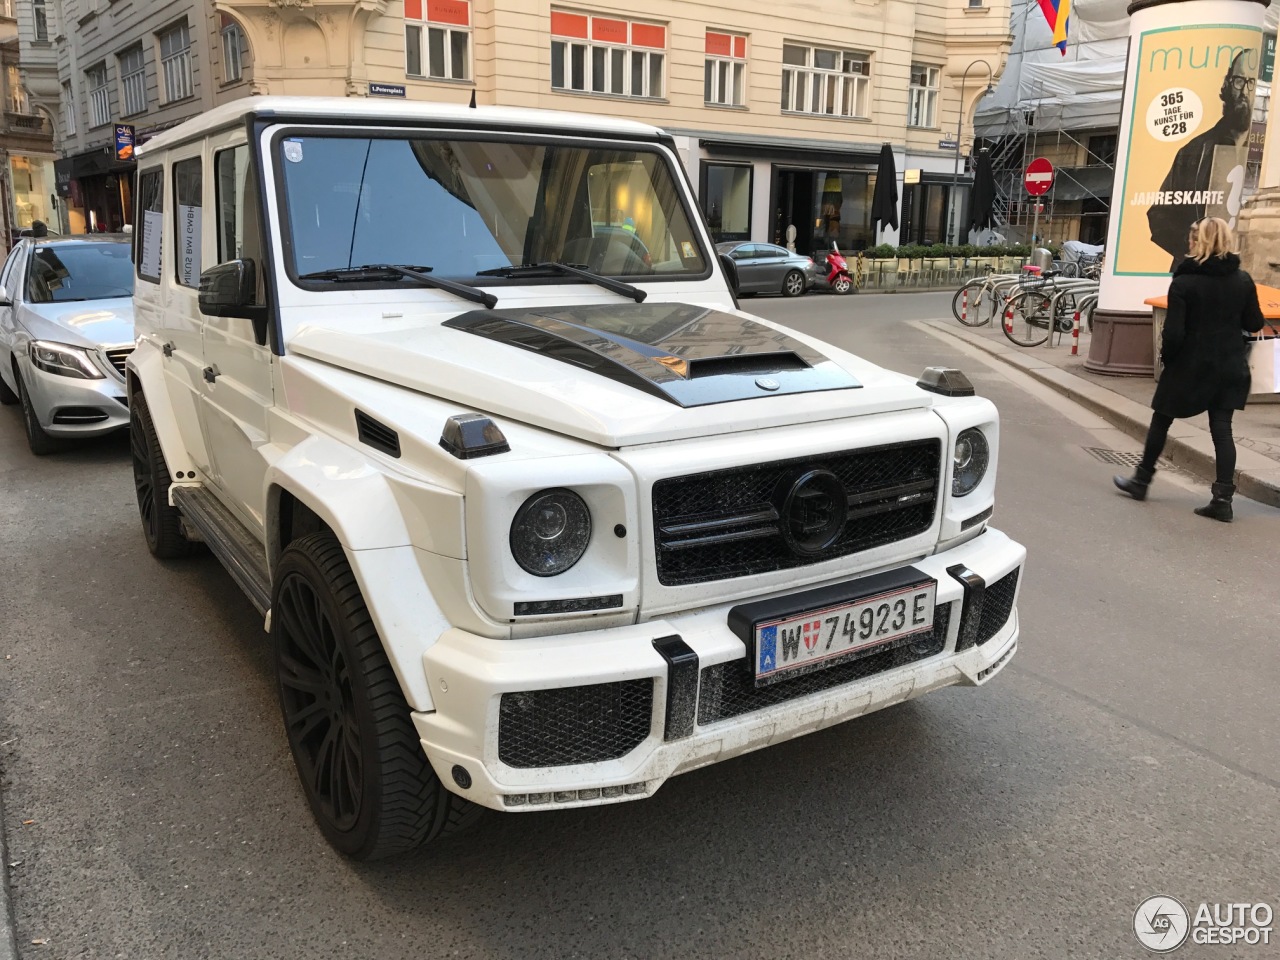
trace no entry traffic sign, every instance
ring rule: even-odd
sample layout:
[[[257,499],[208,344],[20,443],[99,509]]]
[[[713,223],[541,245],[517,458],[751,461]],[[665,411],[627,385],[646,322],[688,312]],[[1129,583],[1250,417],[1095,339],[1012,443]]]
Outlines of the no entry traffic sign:
[[[1030,162],[1024,175],[1024,185],[1029,195],[1034,197],[1043,196],[1052,188],[1055,176],[1053,165],[1046,158],[1036,158]]]

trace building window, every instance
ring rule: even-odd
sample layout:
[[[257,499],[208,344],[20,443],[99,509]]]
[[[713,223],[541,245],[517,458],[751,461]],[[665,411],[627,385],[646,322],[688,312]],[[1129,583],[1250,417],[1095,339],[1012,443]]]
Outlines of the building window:
[[[86,80],[89,91],[89,106],[90,128],[95,128],[111,122],[111,116],[106,63],[101,63],[86,71]]]
[[[75,136],[77,131],[76,114],[76,109],[69,82],[63,82],[62,87],[62,110],[65,129],[67,137]]]
[[[190,37],[188,25],[184,21],[158,35],[163,82],[164,100],[167,103],[184,99],[193,95],[193,88],[190,49]]]
[[[225,23],[221,32],[222,42],[224,83],[233,83],[242,79],[243,67],[242,57],[244,42],[244,33],[238,22]]]
[[[705,65],[704,88],[704,100],[706,104],[726,106],[745,106],[746,37],[707,31],[705,43],[707,59]]]
[[[405,14],[406,72],[408,76],[467,81],[471,79],[471,32],[470,5],[468,0],[405,0]]]
[[[0,0],[0,18],[15,19],[14,8],[14,0]]]
[[[664,96],[666,27],[611,18],[551,11],[551,61],[553,90],[642,98],[660,98]]]
[[[142,46],[138,45],[118,55],[118,68],[121,80],[123,108],[123,115],[128,116],[142,112],[147,109],[144,55]]]
[[[844,117],[867,118],[869,114],[871,64],[869,54],[784,43],[781,105],[782,111]]]
[[[922,64],[912,64],[909,92],[909,108],[908,125],[912,127],[929,128],[936,128],[938,124],[937,110],[940,82],[940,68]]]
[[[706,163],[702,165],[703,182],[700,197],[711,235],[716,242],[750,240],[751,223],[752,168],[748,166],[727,165]]]
[[[32,0],[34,31],[35,40],[39,42],[48,42],[49,36],[46,0]]]
[[[1109,167],[1114,167],[1117,156],[1118,138],[1116,134],[1106,134],[1090,136],[1087,143],[1087,165],[1103,165]]]

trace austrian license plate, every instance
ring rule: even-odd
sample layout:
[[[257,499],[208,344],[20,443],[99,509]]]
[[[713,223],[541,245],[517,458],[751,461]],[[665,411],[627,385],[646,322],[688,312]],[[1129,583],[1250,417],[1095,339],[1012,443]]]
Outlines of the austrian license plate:
[[[895,588],[874,595],[755,624],[755,673],[757,685],[764,685],[797,673],[826,668],[842,661],[859,657],[903,638],[932,632],[936,597],[936,582],[931,580],[906,587]]]

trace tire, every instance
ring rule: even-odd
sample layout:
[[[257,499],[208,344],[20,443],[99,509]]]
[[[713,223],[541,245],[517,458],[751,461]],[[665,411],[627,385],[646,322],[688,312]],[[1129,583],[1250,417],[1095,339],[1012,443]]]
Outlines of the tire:
[[[791,270],[784,277],[781,291],[784,297],[797,297],[805,294],[805,279],[803,273],[798,270]]]
[[[1032,290],[1018,293],[1007,302],[1003,318],[1003,328],[1008,339],[1017,345],[1025,347],[1034,347],[1043,343],[1049,338],[1049,314],[1052,298],[1050,294]]]
[[[63,449],[62,442],[49,435],[40,425],[32,402],[16,364],[14,370],[15,379],[18,389],[18,397],[22,411],[24,428],[31,453],[37,456],[44,456]]]
[[[982,325],[990,321],[991,317],[993,301],[986,285],[983,281],[971,281],[959,289],[953,298],[952,309],[954,318],[964,325],[974,327]]]
[[[1059,333],[1071,334],[1074,324],[1074,316],[1076,308],[1076,298],[1074,294],[1065,294],[1059,299],[1056,320],[1056,328]]]
[[[271,629],[282,714],[298,774],[317,824],[332,846],[355,860],[373,860],[406,853],[430,841],[472,826],[483,809],[446,790],[424,755],[405,700],[341,546],[332,534],[324,531],[295,540],[283,551],[274,580]]]
[[[197,546],[182,534],[180,511],[168,503],[168,492],[172,482],[158,440],[145,398],[140,390],[132,396],[130,403],[130,425],[129,429],[135,491],[145,539],[149,550],[156,558],[171,559],[189,556]]]
[[[838,295],[847,295],[853,290],[853,284],[852,279],[848,276],[842,274],[836,278],[832,285],[833,292]]]
[[[0,376],[0,405],[13,405],[19,403],[19,399],[18,395],[12,391]],[[17,377],[16,368],[14,372],[16,383]]]

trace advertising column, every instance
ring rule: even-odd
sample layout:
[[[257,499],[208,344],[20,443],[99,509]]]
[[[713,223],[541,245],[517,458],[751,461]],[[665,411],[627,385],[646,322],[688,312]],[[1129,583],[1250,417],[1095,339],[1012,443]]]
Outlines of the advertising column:
[[[1104,271],[1087,368],[1097,373],[1152,376],[1154,363],[1151,310],[1143,301],[1166,294],[1174,265],[1186,254],[1191,225],[1204,217],[1220,217],[1235,227],[1242,205],[1254,100],[1262,57],[1262,23],[1268,0],[1138,0],[1130,4],[1130,42]]]

